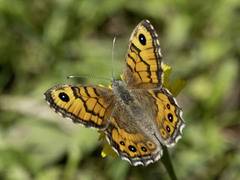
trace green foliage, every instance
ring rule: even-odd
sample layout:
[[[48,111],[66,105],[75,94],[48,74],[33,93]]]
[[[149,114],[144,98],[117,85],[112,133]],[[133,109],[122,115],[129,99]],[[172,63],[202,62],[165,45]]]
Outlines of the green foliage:
[[[33,179],[41,180],[101,179],[171,179],[160,162],[144,167],[132,167],[125,161],[100,156],[102,144],[96,140],[98,135],[96,131],[84,128],[60,117],[50,110],[43,98],[43,93],[52,86],[65,83],[84,83],[96,85],[100,84],[109,85],[107,81],[96,79],[65,79],[70,75],[89,75],[111,78],[111,52],[113,35],[118,34],[115,53],[114,70],[115,79],[122,73],[129,36],[134,27],[143,19],[149,19],[158,32],[165,64],[169,65],[173,68],[171,78],[175,79],[180,76],[187,81],[187,85],[178,97],[178,101],[184,112],[183,116],[187,124],[183,132],[183,137],[174,148],[170,149],[170,156],[177,178],[182,179],[226,179],[233,180],[239,177],[240,158],[239,131],[240,126],[239,95],[239,59],[240,55],[239,22],[240,1],[234,0],[192,1],[184,0],[180,1],[174,0],[166,1],[151,0],[147,1],[105,0],[44,0],[38,1],[22,0],[0,0],[0,139],[0,179],[28,180]]]

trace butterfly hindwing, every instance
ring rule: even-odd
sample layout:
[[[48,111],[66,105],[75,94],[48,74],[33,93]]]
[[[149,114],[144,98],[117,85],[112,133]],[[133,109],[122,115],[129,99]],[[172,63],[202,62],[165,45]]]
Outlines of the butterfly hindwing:
[[[87,127],[92,127],[100,130],[106,128],[108,123],[116,101],[116,97],[111,89],[103,87],[96,86],[78,85],[70,85],[64,84],[66,85],[62,85],[56,86],[46,91],[44,95],[46,100],[53,109],[64,117],[72,119],[74,122],[79,123]]]
[[[162,144],[166,145],[166,146],[170,147],[174,146],[181,137],[182,135],[182,130],[185,126],[185,122],[182,117],[182,110],[177,103],[176,99],[173,96],[166,88],[162,87],[161,89],[157,90],[158,89],[153,90],[149,90],[148,92],[152,97],[154,101],[155,107],[155,117],[158,128],[161,136],[159,138]]]
[[[158,36],[153,27],[148,20],[143,20],[134,30],[131,36],[126,56],[126,63],[123,75],[123,80],[129,87],[133,89],[148,88],[154,88],[162,86],[163,77],[162,58]]]
[[[159,143],[156,138],[149,136],[148,132],[144,132],[144,130],[138,126],[141,124],[137,123],[139,117],[135,114],[142,114],[141,112],[134,114],[128,112],[128,108],[122,102],[117,102],[116,107],[113,114],[110,122],[105,132],[108,141],[113,148],[119,155],[123,159],[129,161],[133,166],[140,165],[147,165],[156,161],[162,156],[162,151]]]

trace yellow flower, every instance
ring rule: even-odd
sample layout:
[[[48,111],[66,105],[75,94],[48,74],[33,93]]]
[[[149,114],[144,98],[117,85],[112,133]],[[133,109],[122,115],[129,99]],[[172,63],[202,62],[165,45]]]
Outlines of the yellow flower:
[[[185,86],[186,85],[186,81],[185,81],[180,78],[178,78],[171,83],[170,82],[169,76],[170,76],[172,68],[171,67],[164,64],[163,66],[164,74],[164,79],[163,86],[167,88],[172,94],[175,98],[178,95]],[[105,136],[104,131],[98,131],[100,134],[98,139],[99,141],[102,140],[102,141],[106,142],[105,146],[104,147],[101,153],[102,158],[103,157],[106,157],[108,155],[113,156],[111,157],[116,158],[118,156],[116,152],[112,149],[108,142],[107,142],[106,141],[106,137]],[[122,76],[121,74],[121,78],[122,80]],[[110,87],[111,89],[111,86]]]
[[[104,131],[98,131],[98,133],[100,133],[98,140],[99,141],[101,140],[107,143],[105,145],[101,153],[102,158],[103,157],[106,157],[108,155],[113,156],[111,157],[116,158],[118,155],[111,147],[109,144],[109,143],[106,142],[106,137],[105,136]]]
[[[181,79],[182,78],[178,78],[171,83],[170,82],[169,76],[170,76],[172,68],[171,67],[164,64],[163,66],[164,72],[164,79],[163,86],[167,88],[172,94],[175,98],[178,95],[185,86],[186,85],[186,81]]]

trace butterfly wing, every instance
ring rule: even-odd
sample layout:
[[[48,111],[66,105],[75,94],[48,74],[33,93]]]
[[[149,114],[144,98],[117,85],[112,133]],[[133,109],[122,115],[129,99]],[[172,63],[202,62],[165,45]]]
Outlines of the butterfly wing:
[[[126,56],[126,62],[123,74],[123,81],[127,84],[129,88],[133,89],[148,88],[152,88],[161,87],[163,79],[162,57],[160,49],[160,44],[158,38],[158,36],[153,27],[148,20],[144,20],[138,24],[138,26],[134,30],[131,36]]]
[[[114,106],[116,102],[116,97],[113,93],[111,89],[103,87],[96,86],[78,85],[70,85],[64,84],[66,85],[62,85],[56,86],[48,90],[44,93],[46,101],[49,103],[50,107],[54,109],[58,113],[60,113],[63,117],[68,118],[87,127],[92,127],[101,130],[105,129],[110,119]]]
[[[145,131],[139,127],[135,122],[139,119],[137,114],[143,115],[141,110],[136,110],[136,114],[129,113],[128,108],[129,108],[117,101],[116,108],[113,114],[110,122],[105,132],[107,139],[109,143],[112,147],[119,155],[123,159],[129,161],[133,166],[142,165],[146,166],[149,164],[159,160],[162,155],[162,150],[159,142],[158,142],[156,137],[152,137],[152,135],[149,135],[148,131],[145,128]]]
[[[182,117],[182,110],[177,103],[177,102],[173,96],[166,88],[163,87],[159,90],[148,90],[148,93],[152,96],[154,103],[153,113],[154,113],[158,129],[159,129],[160,134],[159,138],[162,144],[163,144],[169,147],[173,147],[182,136],[182,131],[185,126],[185,122]]]

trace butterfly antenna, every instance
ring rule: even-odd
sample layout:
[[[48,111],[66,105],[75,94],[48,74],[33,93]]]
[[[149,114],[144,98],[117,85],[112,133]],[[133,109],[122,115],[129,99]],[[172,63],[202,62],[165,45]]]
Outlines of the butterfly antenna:
[[[113,75],[113,70],[114,58],[115,46],[117,35],[115,35],[113,39],[112,53],[112,64],[111,62],[112,66],[112,76],[111,80],[114,80]]]
[[[111,82],[111,79],[106,78],[102,77],[90,76],[68,76],[67,79],[76,78],[92,78],[99,79],[110,80]]]

